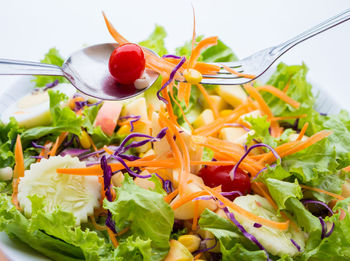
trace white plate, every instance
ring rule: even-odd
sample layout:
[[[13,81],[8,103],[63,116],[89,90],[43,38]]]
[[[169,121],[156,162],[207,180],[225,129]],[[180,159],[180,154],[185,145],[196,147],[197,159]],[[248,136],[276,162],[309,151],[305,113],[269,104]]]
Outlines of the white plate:
[[[10,260],[17,261],[39,261],[50,260],[21,242],[17,240],[14,241],[9,239],[6,233],[2,232],[0,234],[0,248]],[[12,86],[6,89],[0,96],[0,112],[2,111],[17,100],[23,96],[27,94],[33,89],[33,85],[31,82],[32,77],[23,77],[17,82]],[[330,99],[329,96],[322,86],[311,80],[310,81],[313,85],[314,94],[318,94],[318,101],[316,104],[316,108],[320,112],[324,113],[333,114],[339,112],[340,108],[337,103]],[[264,78],[268,78],[271,73],[275,68],[269,70],[263,78],[261,78],[261,81],[264,82]]]

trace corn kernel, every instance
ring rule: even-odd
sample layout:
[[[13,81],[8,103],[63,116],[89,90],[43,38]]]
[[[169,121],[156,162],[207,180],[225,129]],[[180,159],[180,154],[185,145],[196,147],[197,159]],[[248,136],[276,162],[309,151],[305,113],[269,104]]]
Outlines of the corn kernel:
[[[124,125],[119,128],[117,132],[117,135],[126,135],[130,134],[130,128],[131,130],[129,123],[128,125]]]
[[[201,241],[199,237],[194,235],[183,235],[178,238],[178,241],[186,247],[190,252],[194,252],[194,251],[198,250],[198,249],[200,245],[200,241]]]
[[[186,69],[185,71],[184,69],[183,75],[188,83],[195,84],[197,84],[201,82],[202,80],[202,74],[198,71],[194,69]]]
[[[85,149],[87,149],[91,147],[91,144],[89,136],[86,131],[82,131],[82,134],[79,140],[80,140],[80,142],[81,146]]]
[[[226,110],[219,111],[221,112],[219,113],[221,117],[225,117],[229,115],[234,111],[232,110],[228,110],[230,109]]]

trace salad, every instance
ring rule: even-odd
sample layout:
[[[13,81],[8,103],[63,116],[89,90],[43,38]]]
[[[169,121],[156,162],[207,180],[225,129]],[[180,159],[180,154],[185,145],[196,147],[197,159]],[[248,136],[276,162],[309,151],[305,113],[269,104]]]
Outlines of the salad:
[[[113,76],[128,84],[146,77],[143,73],[144,67],[160,73],[159,79],[141,95],[125,101],[100,101],[77,92],[65,79],[48,76],[37,76],[33,79],[35,86],[32,92],[2,113],[0,128],[0,230],[54,260],[165,260],[169,261],[212,260],[350,260],[350,221],[349,208],[350,184],[348,174],[350,162],[350,118],[348,112],[342,111],[336,115],[325,115],[314,110],[316,98],[311,91],[312,87],[306,79],[307,69],[306,64],[289,66],[281,62],[267,83],[254,82],[241,86],[201,86],[202,74],[214,74],[221,68],[211,63],[238,60],[232,50],[216,37],[196,36],[193,32],[193,39],[169,54],[165,46],[166,31],[158,25],[148,39],[137,44],[130,44],[105,17],[109,32],[121,46],[128,45],[128,50],[137,50],[139,59],[134,60],[141,66],[130,77],[120,73],[120,66],[124,66],[118,58],[109,65]],[[63,59],[54,47],[46,55],[42,62],[62,65]],[[226,68],[228,72],[243,77],[253,77]],[[154,50],[159,56],[152,55],[145,47]]]

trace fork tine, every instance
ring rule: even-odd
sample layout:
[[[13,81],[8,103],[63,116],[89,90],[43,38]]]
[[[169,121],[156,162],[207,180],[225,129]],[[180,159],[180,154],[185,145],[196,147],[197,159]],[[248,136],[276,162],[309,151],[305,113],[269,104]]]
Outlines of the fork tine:
[[[216,63],[212,63],[214,64],[221,67],[222,68],[224,67],[221,65],[224,65],[231,68],[238,68],[242,66],[242,61],[235,61],[233,62],[228,62]]]
[[[247,83],[253,80],[253,79],[238,77],[236,78],[227,79],[223,78],[204,78],[201,82],[201,84],[216,85],[239,85]]]

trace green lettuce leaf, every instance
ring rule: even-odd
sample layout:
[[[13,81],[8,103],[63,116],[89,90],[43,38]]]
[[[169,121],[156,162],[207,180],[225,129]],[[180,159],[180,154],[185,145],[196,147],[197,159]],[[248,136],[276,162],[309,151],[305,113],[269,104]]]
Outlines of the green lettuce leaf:
[[[116,188],[117,199],[112,202],[105,200],[104,203],[104,207],[110,210],[114,221],[118,230],[128,227],[131,234],[135,237],[137,237],[144,241],[151,240],[152,255],[150,260],[162,260],[167,254],[169,250],[169,240],[174,220],[174,215],[172,210],[168,204],[163,200],[163,195],[154,191],[146,190],[137,186],[129,176],[125,174],[125,179],[121,187]]]
[[[44,60],[43,58],[40,62],[42,63],[51,64],[59,66],[63,66],[64,60],[56,48],[51,48],[45,55]],[[46,84],[54,82],[55,80],[59,80],[60,83],[65,83],[63,82],[69,83],[69,81],[63,77],[55,76],[35,76],[35,77],[34,81],[37,87],[42,87],[46,86]]]
[[[135,240],[133,236],[130,236],[124,241],[120,243],[118,247],[115,251],[114,256],[115,260],[120,261],[127,260],[144,261],[148,261],[152,260],[151,255],[151,241],[150,239],[144,240],[138,237]]]
[[[286,157],[282,161],[282,165],[286,170],[290,172],[298,178],[303,183],[318,179],[320,173],[335,173],[337,168],[336,155],[335,149],[331,146],[329,141],[326,139],[324,139],[299,152]]]
[[[62,132],[66,131],[77,135],[81,135],[81,128],[83,121],[81,117],[76,115],[69,107],[63,107],[61,106],[63,102],[67,101],[68,97],[63,93],[56,91],[49,90],[50,104],[50,111],[52,119],[52,124],[49,126],[42,126],[32,128],[25,131],[21,136],[22,141],[24,148],[33,140],[38,139],[44,136],[49,135],[53,136],[54,138]]]
[[[14,118],[11,118],[9,123],[5,125],[4,123],[0,122],[0,168],[7,167],[13,167],[14,163],[14,154],[13,152],[16,139],[17,135],[21,133],[23,131],[19,126],[17,122]]]
[[[332,234],[328,237],[322,240],[322,241],[317,247],[313,248],[303,254],[301,260],[318,261],[322,261],[337,260],[341,261],[350,260],[350,250],[349,246],[350,242],[350,215],[347,208],[350,203],[350,198],[347,199],[336,204],[333,210],[342,209],[346,212],[346,217],[342,220],[340,220],[340,213],[335,214],[331,217],[327,218],[328,221],[334,223],[334,230]]]
[[[141,42],[139,42],[140,45],[148,48],[154,51],[160,56],[162,56],[168,53],[168,52],[165,46],[164,39],[166,38],[167,34],[163,26],[158,25],[157,24],[154,30],[150,36],[145,40]]]
[[[88,260],[111,260],[112,252],[110,244],[105,243],[103,239],[99,238],[96,233],[88,230],[83,231],[80,227],[75,227],[75,222],[72,214],[64,212],[58,210],[53,213],[43,213],[42,208],[43,200],[37,197],[32,198],[34,215],[32,219],[28,219],[17,210],[11,202],[11,198],[2,193],[0,195],[0,231],[4,231],[13,239],[19,240],[46,256],[54,260],[65,260],[69,261]]]
[[[300,187],[297,180],[293,183],[277,180],[279,179],[268,178],[265,182],[272,197],[277,205],[279,209],[279,210],[286,209],[286,207],[285,202],[290,198],[295,198],[299,199],[303,198],[303,195]]]
[[[222,260],[226,261],[233,260],[231,261],[250,260],[256,260],[258,261],[267,259],[266,253],[263,251],[258,249],[253,243],[243,236],[236,226],[231,222],[219,216],[211,211],[207,209],[200,216],[199,223],[201,229],[211,232],[220,243],[220,250],[222,254]]]
[[[289,105],[280,99],[267,92],[263,92],[263,98],[267,103],[271,110],[274,116],[295,116],[303,114],[307,114],[313,110],[315,99],[311,91],[312,87],[306,80],[306,75],[308,70],[305,64],[299,65],[288,66],[284,63],[280,63],[277,67],[276,71],[271,77],[267,83],[268,85],[272,85],[276,87],[282,91],[289,81],[289,87],[286,93],[289,96],[300,103],[300,108],[295,108]],[[292,120],[288,122],[294,122]]]

